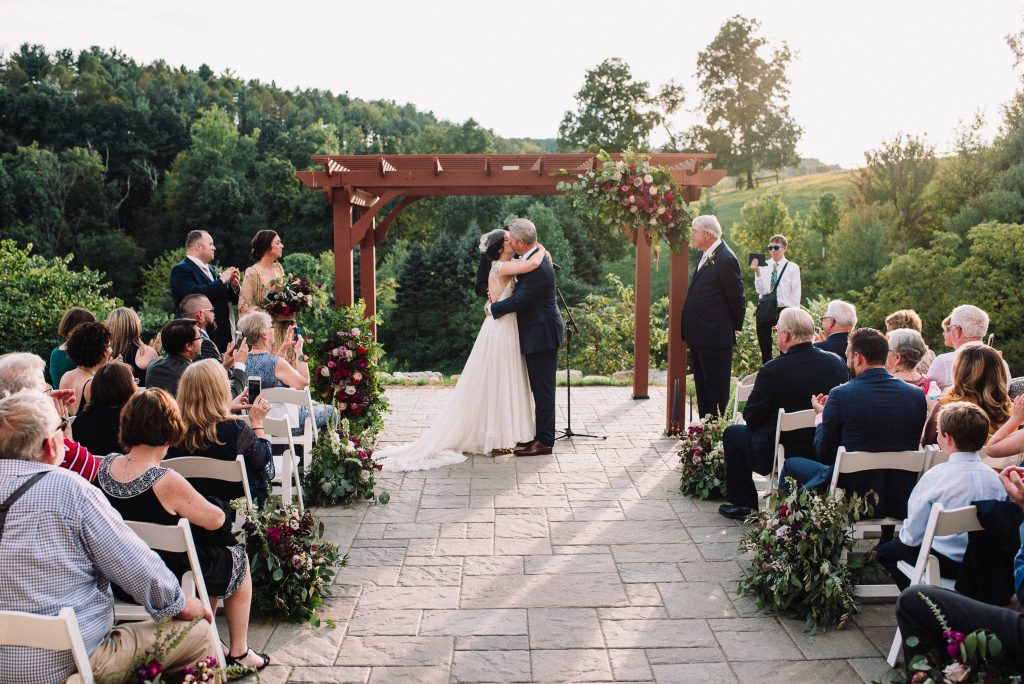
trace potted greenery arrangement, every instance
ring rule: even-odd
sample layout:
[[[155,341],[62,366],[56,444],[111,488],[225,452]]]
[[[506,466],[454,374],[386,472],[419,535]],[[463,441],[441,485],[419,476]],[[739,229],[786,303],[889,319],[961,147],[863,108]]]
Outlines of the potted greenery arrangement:
[[[680,492],[703,500],[724,498],[726,472],[723,439],[724,432],[731,422],[725,418],[707,415],[703,419],[690,423],[680,441],[679,455],[681,466],[681,477]]]
[[[357,437],[351,437],[349,420],[341,419],[333,422],[320,432],[312,450],[310,467],[303,477],[305,501],[313,505],[326,506],[348,503],[358,499],[374,500],[375,474],[383,467],[373,459],[373,449]],[[390,499],[388,492],[382,492],[376,496],[377,503],[386,504]]]

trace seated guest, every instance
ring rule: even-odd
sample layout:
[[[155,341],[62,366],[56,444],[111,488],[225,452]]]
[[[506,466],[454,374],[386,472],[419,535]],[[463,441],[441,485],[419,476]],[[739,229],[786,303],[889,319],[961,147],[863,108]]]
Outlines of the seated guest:
[[[55,617],[63,606],[72,606],[96,681],[120,681],[155,644],[158,630],[155,620],[205,618],[189,629],[186,621],[170,627],[187,631],[160,657],[166,671],[173,674],[212,653],[209,622],[213,619],[198,599],[184,594],[177,580],[156,555],[127,527],[96,487],[53,466],[63,458],[63,434],[53,402],[35,387],[0,398],[0,499],[12,505],[5,519],[0,544],[4,567],[0,584],[0,609]],[[76,671],[70,651],[0,645],[0,682],[62,683]],[[113,601],[108,587],[114,581],[147,610],[153,621],[113,625]],[[27,485],[16,501],[13,493]]]
[[[889,374],[884,366],[889,348],[888,340],[877,330],[863,327],[850,334],[846,357],[853,379],[823,395],[814,396],[811,407],[820,414],[814,440],[815,460],[800,458],[786,458],[779,487],[786,489],[785,477],[792,477],[808,490],[827,485],[831,480],[838,447],[843,446],[850,452],[862,451],[875,452],[917,450],[926,418],[927,404],[924,393]],[[872,489],[880,496],[872,517],[906,517],[906,504],[917,478],[915,473],[882,470],[844,475],[838,483],[846,491],[862,494]]]
[[[880,544],[877,549],[877,560],[890,573],[901,590],[909,586],[910,580],[896,568],[900,560],[916,564],[933,503],[941,503],[947,510],[971,505],[975,501],[1004,498],[1005,492],[998,475],[981,461],[979,452],[989,435],[989,418],[979,407],[967,402],[953,402],[942,407],[938,417],[938,445],[949,457],[948,462],[936,465],[923,474],[911,493],[907,506],[908,511],[898,538]],[[968,543],[968,533],[934,538],[931,553],[938,558],[941,576],[956,579]]]
[[[923,392],[927,393],[930,383],[926,376],[917,370],[920,360],[927,348],[920,333],[914,330],[905,328],[898,328],[888,332],[887,337],[890,349],[885,366],[893,376],[907,383],[920,388]]]
[[[78,307],[72,307],[64,313],[58,325],[58,335],[63,341],[60,345],[52,350],[49,363],[49,373],[51,380],[51,386],[55,389],[60,388],[60,380],[65,373],[75,368],[75,365],[66,354],[66,344],[72,330],[80,324],[87,322],[95,322],[95,316],[88,310]]]
[[[885,322],[887,333],[902,328],[913,330],[923,335],[923,324],[920,317],[915,310],[911,309],[897,310],[885,318]],[[925,352],[915,368],[919,373],[926,374],[930,366],[936,355],[932,350],[925,345]]]
[[[303,355],[304,338],[296,336],[294,326],[289,327],[284,341],[277,350],[276,354],[272,351],[275,343],[275,334],[272,319],[268,314],[261,312],[252,312],[240,318],[237,327],[243,332],[251,350],[247,362],[247,370],[250,376],[260,376],[263,389],[286,386],[295,389],[304,389],[310,385],[310,373],[308,365],[308,358]],[[314,403],[314,417],[318,428],[324,428],[333,409],[332,407]],[[299,414],[300,425],[304,424],[309,411],[304,407],[300,407]],[[287,361],[288,350],[294,350],[294,362]]]
[[[15,352],[0,356],[0,394],[7,392],[12,394],[24,390],[30,390],[36,392],[48,392],[48,386],[43,375],[44,363],[42,359],[34,354]],[[98,472],[99,460],[80,444],[72,440],[72,429],[66,425],[64,444],[65,448],[63,460],[59,466],[78,474],[91,483]],[[62,421],[69,416],[68,407],[74,397],[74,390],[54,390],[49,392],[52,403]]]
[[[743,519],[757,507],[757,496],[751,471],[767,475],[771,470],[774,457],[773,449],[779,408],[790,412],[809,409],[811,396],[827,392],[848,379],[848,372],[844,362],[835,355],[814,347],[811,343],[814,335],[814,322],[808,313],[798,308],[786,308],[781,312],[775,329],[776,341],[782,354],[764,365],[758,372],[753,389],[743,411],[745,423],[728,426],[723,439],[727,472],[726,503],[718,511],[727,518]],[[783,432],[780,438],[787,455],[813,454],[813,429]]]
[[[172,395],[176,395],[179,381],[184,371],[199,354],[202,340],[194,320],[188,319],[175,319],[164,326],[161,331],[161,343],[168,355],[150,364],[147,370],[145,386],[163,388]]]
[[[60,389],[70,389],[75,391],[74,399],[69,406],[70,415],[76,415],[78,410],[88,402],[91,391],[90,385],[97,370],[108,362],[112,356],[111,337],[109,330],[104,324],[96,322],[79,324],[72,332],[67,343],[67,352],[69,357],[78,367],[62,375]]]
[[[825,315],[821,317],[822,329],[821,340],[813,344],[817,347],[833,353],[843,358],[846,353],[848,335],[855,328],[857,321],[856,308],[850,303],[840,300],[834,300],[829,303]]]
[[[920,585],[910,587],[901,594],[896,606],[897,620],[901,633],[904,637],[904,661],[908,663],[917,655],[932,652],[944,652],[946,644],[945,630],[953,630],[967,634],[979,629],[989,630],[1000,639],[1007,662],[1019,671],[1024,669],[1024,614],[971,599],[949,590]],[[1003,470],[998,477],[1007,495],[1019,508],[1024,509],[1024,468],[1012,466]],[[1014,582],[1018,601],[1024,604],[1024,544],[1014,559]],[[936,606],[943,619],[941,623],[932,606]],[[908,643],[909,636],[917,637],[917,642]],[[1024,541],[1024,523],[1019,532]]]
[[[106,319],[105,323],[111,332],[113,354],[115,358],[120,357],[130,368],[139,385],[144,386],[147,366],[159,358],[158,351],[141,340],[142,330],[141,321],[138,315],[133,309],[125,307],[119,307],[110,312]]]
[[[1024,450],[1024,430],[1019,430],[1024,420],[1024,395],[1015,397],[1012,403],[1009,417],[990,437],[985,447],[988,456],[995,458],[1017,457],[1019,464],[1021,455]]]
[[[98,370],[92,385],[92,392],[90,400],[77,416],[74,425],[74,433],[77,440],[91,452],[102,456],[123,450],[117,440],[120,413],[124,405],[137,391],[132,370],[127,364],[119,362],[110,362]]]
[[[223,356],[208,333],[216,329],[213,306],[205,295],[191,294],[181,300],[182,317],[194,320],[203,339],[197,360],[214,359],[222,363],[230,381],[231,396],[237,396],[245,390],[248,378],[245,365],[248,357],[248,346],[243,339],[239,349],[235,349],[234,341],[230,342]]]
[[[185,427],[182,439],[168,450],[167,458],[182,456],[203,456],[233,462],[240,453],[244,456],[250,491],[255,501],[260,505],[266,500],[275,472],[270,443],[263,435],[263,420],[272,407],[265,399],[258,398],[255,404],[248,407],[250,424],[231,416],[231,399],[223,369],[216,360],[207,359],[194,363],[185,370],[179,385],[177,400]],[[229,500],[243,496],[241,488],[231,492],[212,482],[197,487],[201,493],[214,495],[224,500]],[[244,393],[240,398],[248,399]]]
[[[944,341],[947,337],[953,351],[941,354],[936,357],[928,371],[927,377],[937,383],[944,390],[950,387],[953,381],[952,372],[953,362],[962,347],[971,343],[982,343],[989,327],[989,316],[984,310],[972,305],[963,305],[955,307],[949,317],[949,323],[943,325]],[[1003,361],[1007,382],[1012,376],[1009,367]]]
[[[219,598],[224,598],[230,641],[227,661],[261,669],[269,663],[269,657],[252,652],[247,641],[252,586],[245,550],[231,535],[224,509],[202,496],[178,473],[160,466],[170,444],[179,442],[184,432],[184,425],[173,398],[162,389],[150,387],[133,396],[122,410],[119,437],[127,451],[124,455],[112,454],[103,461],[96,483],[124,519],[166,525],[176,525],[181,518],[187,518],[193,527],[198,556],[214,612]],[[172,571],[179,575],[188,570],[188,563],[183,554],[161,554]]]
[[[997,351],[985,345],[977,343],[961,346],[953,363],[953,384],[939,397],[939,405],[934,410],[922,440],[924,444],[934,444],[937,433],[936,416],[940,405],[955,402],[965,401],[979,406],[989,418],[990,428],[993,432],[1003,425],[1010,415],[1011,405],[1008,395],[1005,372],[1001,357]]]

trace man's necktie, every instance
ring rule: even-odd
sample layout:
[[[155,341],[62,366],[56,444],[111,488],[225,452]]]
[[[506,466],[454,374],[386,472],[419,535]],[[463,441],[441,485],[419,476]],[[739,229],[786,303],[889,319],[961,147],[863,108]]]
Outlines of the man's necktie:
[[[773,266],[770,283],[772,288],[775,288],[778,282],[778,266],[776,262]]]

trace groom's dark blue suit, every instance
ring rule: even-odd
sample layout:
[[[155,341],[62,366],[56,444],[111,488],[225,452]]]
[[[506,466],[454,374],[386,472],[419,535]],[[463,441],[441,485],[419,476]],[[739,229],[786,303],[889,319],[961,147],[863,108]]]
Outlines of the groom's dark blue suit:
[[[209,335],[219,351],[223,353],[231,340],[231,324],[229,303],[238,303],[238,292],[220,280],[219,271],[210,265],[212,280],[190,259],[186,257],[172,268],[169,280],[176,315],[181,316],[180,301],[189,294],[202,294],[210,300],[213,307],[217,329]]]
[[[521,352],[524,354],[535,404],[536,440],[548,446],[553,446],[555,437],[555,382],[558,350],[564,342],[564,324],[557,306],[554,271],[549,259],[544,258],[535,270],[517,276],[517,283],[513,294],[508,298],[490,305],[491,316],[498,318],[509,313],[516,313]],[[532,250],[522,257],[530,258]]]

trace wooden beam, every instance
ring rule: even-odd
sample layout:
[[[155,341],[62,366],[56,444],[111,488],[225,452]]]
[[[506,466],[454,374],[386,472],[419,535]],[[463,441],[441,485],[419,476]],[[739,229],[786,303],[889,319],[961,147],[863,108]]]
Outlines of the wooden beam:
[[[682,316],[682,308],[686,297],[689,277],[688,268],[689,255],[687,242],[682,240],[680,245],[670,245],[669,319],[668,328],[668,364],[666,402],[666,434],[675,434],[685,426],[687,388],[686,384],[687,350],[681,336]],[[678,379],[679,397],[672,395]],[[677,412],[677,421],[672,420],[673,407]],[[677,406],[673,406],[674,401],[678,402]]]
[[[332,206],[334,237],[335,277],[335,306],[351,306],[353,302],[353,271],[352,208],[348,192],[335,192]]]
[[[381,244],[386,237],[390,226],[401,212],[408,206],[423,197],[417,196],[405,196],[387,215],[374,229],[375,235],[374,239],[376,244]]]
[[[358,219],[353,226],[353,243],[360,242],[363,240],[373,221],[375,216],[382,210],[385,205],[403,193],[403,190],[388,190],[378,197],[374,203],[362,211]]]
[[[434,176],[440,176],[443,170],[440,160],[435,156],[435,165]]]
[[[376,312],[375,261],[375,229],[369,229],[360,243],[360,297],[365,301],[365,314],[367,319],[372,319]],[[376,339],[376,325],[371,320],[369,327],[375,341]]]
[[[636,238],[634,324],[634,351],[633,400],[649,399],[648,378],[650,340],[651,260],[651,245],[643,231],[638,231]]]
[[[382,156],[380,158],[380,163],[379,167],[381,176],[385,176],[387,173],[396,171],[396,169],[389,161]]]
[[[491,176],[491,161],[489,156],[484,159],[484,172],[485,176]]]

